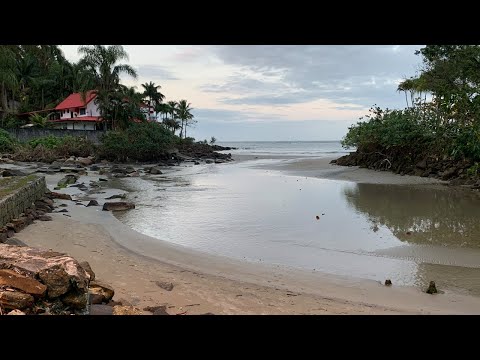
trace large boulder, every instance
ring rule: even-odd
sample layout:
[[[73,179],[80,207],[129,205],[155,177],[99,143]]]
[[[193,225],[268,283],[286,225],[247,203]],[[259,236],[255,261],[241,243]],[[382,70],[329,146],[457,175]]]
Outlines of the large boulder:
[[[149,173],[152,174],[156,175],[157,174],[163,174],[159,167],[157,166],[153,166],[155,167],[150,168]]]
[[[13,169],[5,169],[7,170],[3,170],[2,175],[4,177],[21,176],[26,176],[27,174],[19,170]]]
[[[90,277],[90,281],[94,281],[95,279],[95,274],[91,268],[90,264],[86,261],[82,261],[84,262],[80,262],[80,266],[84,269],[89,276]]]
[[[87,158],[84,158],[80,157],[78,158],[77,159],[77,163],[78,163],[83,166],[88,166],[94,163],[93,162],[91,159]]]
[[[36,280],[26,276],[20,274],[12,270],[8,269],[0,269],[0,287],[5,286],[20,290],[26,293],[37,296],[44,296],[47,289],[45,285]]]
[[[68,174],[62,179],[58,182],[57,186],[60,187],[65,187],[68,185],[73,184],[78,180],[78,176],[77,176],[73,174]]]
[[[124,210],[133,209],[135,208],[135,205],[133,203],[127,202],[106,202],[105,204],[104,202],[103,209],[105,211],[120,211]]]
[[[43,284],[46,288],[46,297],[49,299],[61,298],[64,304],[71,306],[74,302],[73,298],[76,296],[84,298],[86,303],[89,279],[88,275],[85,271],[75,259],[65,254],[51,251],[28,247],[17,246],[2,244],[0,247],[0,269],[8,269],[18,274],[17,278],[16,286],[23,286],[22,291],[29,291],[39,285],[35,280]],[[22,297],[23,304],[29,302],[30,298]],[[43,287],[40,287],[35,295],[43,291]],[[27,281],[23,277],[33,279]],[[79,304],[79,300],[75,303]]]
[[[34,298],[30,295],[22,292],[14,291],[6,291],[0,290],[0,307],[7,309],[24,309],[31,306],[34,302]]]
[[[68,200],[72,200],[71,195],[67,194],[60,193],[56,192],[52,192],[48,195],[53,199],[59,199]]]
[[[103,297],[103,302],[108,303],[113,297],[115,293],[113,287],[109,285],[104,282],[97,280],[90,282],[90,288],[89,290],[91,294],[95,294],[100,295]]]

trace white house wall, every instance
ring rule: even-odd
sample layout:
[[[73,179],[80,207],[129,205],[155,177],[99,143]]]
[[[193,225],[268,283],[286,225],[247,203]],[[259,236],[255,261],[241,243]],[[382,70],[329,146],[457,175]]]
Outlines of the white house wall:
[[[87,104],[86,111],[86,115],[84,116],[100,116],[100,113],[96,104],[95,103],[95,99],[91,101]]]
[[[53,125],[55,129],[80,130],[84,130],[87,131],[96,130],[95,127],[95,122],[86,122],[78,121],[78,120],[74,122],[61,123],[57,123]]]

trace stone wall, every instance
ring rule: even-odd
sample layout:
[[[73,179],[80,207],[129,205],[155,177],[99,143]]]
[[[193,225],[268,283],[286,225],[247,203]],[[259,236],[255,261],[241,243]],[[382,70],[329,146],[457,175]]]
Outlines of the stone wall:
[[[29,176],[33,178],[17,189],[11,191],[11,192],[0,199],[0,228],[13,219],[17,217],[28,208],[34,206],[34,202],[44,196],[47,189],[45,179],[45,177]],[[25,181],[26,177],[18,177],[18,181]]]
[[[24,129],[14,129],[8,130],[11,135],[19,141],[24,142],[37,138],[52,135],[58,137],[70,136],[86,138],[96,144],[100,144],[100,137],[106,132],[97,130],[93,131],[74,130],[58,129],[53,129],[31,128],[26,128]]]

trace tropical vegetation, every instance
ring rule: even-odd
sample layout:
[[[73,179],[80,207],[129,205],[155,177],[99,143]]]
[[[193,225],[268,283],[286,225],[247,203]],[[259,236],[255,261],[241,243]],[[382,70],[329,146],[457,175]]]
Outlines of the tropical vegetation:
[[[398,162],[411,163],[421,158],[428,157],[443,160],[464,160],[471,164],[480,162],[480,45],[429,45],[415,52],[423,59],[423,66],[417,77],[406,79],[398,85],[398,91],[405,92],[406,108],[401,110],[382,109],[375,106],[371,109],[371,113],[351,127],[343,140],[343,144],[346,148],[357,147],[357,153],[377,155],[382,153],[387,163]],[[477,164],[468,173],[476,173]]]

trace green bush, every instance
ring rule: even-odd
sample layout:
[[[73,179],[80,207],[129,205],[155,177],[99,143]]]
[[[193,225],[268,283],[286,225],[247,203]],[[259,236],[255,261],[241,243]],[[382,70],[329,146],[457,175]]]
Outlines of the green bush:
[[[34,148],[38,146],[39,145],[41,145],[46,148],[50,149],[54,149],[61,145],[63,141],[63,138],[58,137],[51,135],[47,135],[49,136],[33,139],[28,142],[29,145]]]
[[[102,144],[99,150],[100,156],[110,160],[127,161],[127,160],[150,161],[163,158],[168,150],[177,142],[177,137],[158,123],[139,123],[131,126],[124,130],[111,131],[105,134],[101,140]]]
[[[8,132],[2,129],[0,129],[0,152],[9,152],[14,150],[15,143]]]

